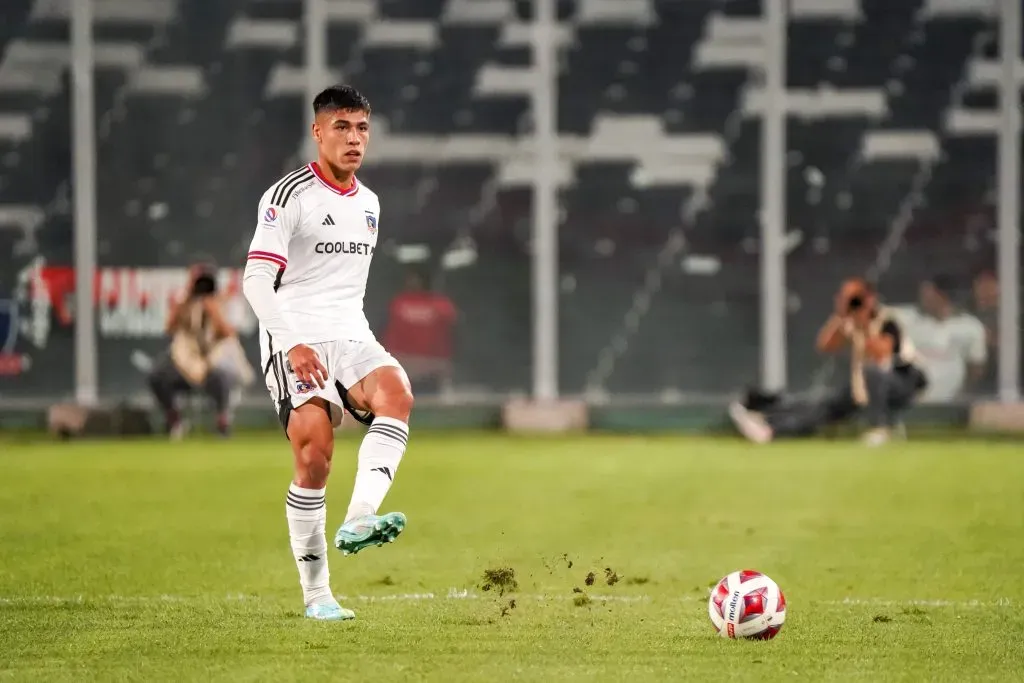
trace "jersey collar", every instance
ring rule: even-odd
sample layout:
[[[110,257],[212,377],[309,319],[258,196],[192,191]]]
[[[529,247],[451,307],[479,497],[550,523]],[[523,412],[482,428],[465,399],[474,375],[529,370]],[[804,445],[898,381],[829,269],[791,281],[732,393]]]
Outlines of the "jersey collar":
[[[358,192],[359,186],[358,180],[353,175],[353,181],[351,186],[347,188],[342,188],[328,180],[323,174],[317,162],[309,162],[308,167],[314,174],[317,180],[325,187],[333,192],[342,196],[353,196]]]

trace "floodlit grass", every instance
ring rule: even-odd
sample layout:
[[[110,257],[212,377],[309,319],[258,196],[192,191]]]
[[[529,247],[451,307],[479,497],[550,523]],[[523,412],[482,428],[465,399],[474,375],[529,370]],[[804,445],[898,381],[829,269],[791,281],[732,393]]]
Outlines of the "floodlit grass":
[[[754,448],[738,441],[665,437],[531,439],[460,433],[414,435],[386,508],[407,512],[410,526],[396,544],[348,558],[332,551],[333,587],[359,618],[353,623],[313,623],[300,618],[301,600],[286,534],[283,497],[291,474],[287,443],[277,434],[175,444],[142,440],[65,444],[0,442],[0,680],[382,680],[505,681],[787,680],[932,681],[1019,680],[1024,672],[1024,448],[1015,443],[913,442],[878,451],[824,441]],[[780,582],[788,601],[787,624],[773,643],[729,642],[715,636],[707,616],[707,588],[731,569],[757,568]],[[329,533],[341,522],[350,490],[357,442],[339,442],[328,498]]]

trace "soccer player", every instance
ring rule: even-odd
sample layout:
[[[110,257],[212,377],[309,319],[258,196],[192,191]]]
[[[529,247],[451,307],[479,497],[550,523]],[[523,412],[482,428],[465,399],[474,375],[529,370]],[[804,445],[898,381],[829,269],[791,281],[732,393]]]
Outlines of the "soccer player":
[[[243,291],[260,322],[261,354],[266,383],[294,454],[294,478],[286,495],[286,517],[308,618],[323,620],[353,619],[355,613],[340,606],[330,590],[327,556],[325,491],[333,454],[333,428],[339,426],[345,409],[369,427],[360,447],[353,492],[345,520],[335,536],[335,546],[347,555],[394,540],[404,529],[407,518],[400,512],[376,515],[392,483],[408,442],[408,422],[413,402],[409,381],[401,365],[375,340],[362,309],[369,268],[378,238],[380,207],[378,197],[354,176],[363,161],[370,135],[370,106],[366,98],[350,86],[335,86],[322,91],[313,101],[315,120],[312,128],[319,159],[283,177],[263,195],[244,273]]]

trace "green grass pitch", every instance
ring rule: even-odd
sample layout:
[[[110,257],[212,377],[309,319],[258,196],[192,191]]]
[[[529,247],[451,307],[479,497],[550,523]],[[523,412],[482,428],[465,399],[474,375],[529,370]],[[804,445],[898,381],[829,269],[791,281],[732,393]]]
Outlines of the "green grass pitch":
[[[1021,680],[1024,671],[1024,447],[1014,443],[925,441],[869,451],[854,443],[810,442],[757,448],[732,440],[662,437],[517,438],[469,433],[415,434],[385,508],[406,511],[410,526],[395,544],[346,558],[331,550],[332,587],[359,616],[354,623],[315,623],[300,618],[301,599],[286,536],[284,497],[291,473],[288,445],[276,434],[174,443],[141,440],[61,444],[0,439],[0,680],[489,681],[981,681]],[[755,568],[778,580],[789,601],[786,626],[773,642],[731,642],[715,636],[707,616],[707,589],[728,571]],[[328,498],[329,538],[348,504],[357,440],[339,440]],[[513,593],[482,589],[484,571],[511,568],[518,586]]]

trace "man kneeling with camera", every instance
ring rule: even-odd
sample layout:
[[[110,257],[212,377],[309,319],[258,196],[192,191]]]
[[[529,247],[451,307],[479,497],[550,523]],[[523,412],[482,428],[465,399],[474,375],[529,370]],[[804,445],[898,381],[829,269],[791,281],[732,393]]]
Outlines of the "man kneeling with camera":
[[[149,385],[166,418],[167,430],[173,438],[180,438],[186,429],[177,402],[178,396],[199,389],[210,397],[215,406],[217,431],[226,436],[230,428],[229,403],[232,389],[251,380],[251,371],[234,329],[225,319],[218,296],[215,268],[208,265],[196,265],[190,270],[190,280],[185,296],[171,304],[166,323],[166,333],[172,338],[168,352],[155,366],[149,376]]]
[[[732,404],[728,413],[738,430],[748,439],[757,443],[765,443],[779,438],[813,436],[823,426],[862,414],[869,427],[863,438],[869,445],[880,445],[889,441],[902,413],[927,384],[924,374],[914,363],[914,345],[905,337],[897,319],[879,301],[874,289],[863,279],[856,278],[845,281],[836,296],[835,311],[818,333],[817,346],[820,353],[838,353],[848,349],[850,357],[849,375],[836,390],[817,401],[792,401],[779,396],[756,391],[749,392],[745,401]]]

